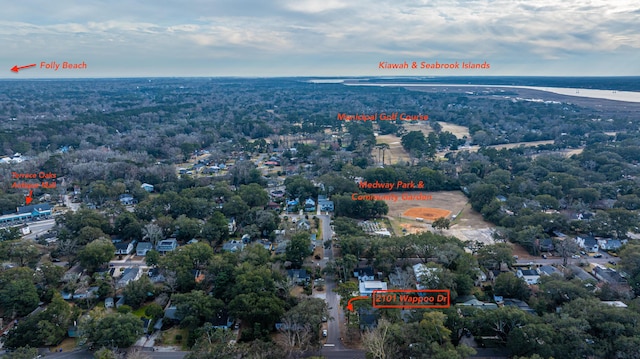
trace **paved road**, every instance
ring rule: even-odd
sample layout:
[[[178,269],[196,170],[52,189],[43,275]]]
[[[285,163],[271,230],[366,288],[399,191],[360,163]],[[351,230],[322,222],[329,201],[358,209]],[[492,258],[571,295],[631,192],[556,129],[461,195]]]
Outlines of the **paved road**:
[[[333,277],[325,277],[325,299],[329,308],[329,313],[332,320],[327,322],[328,335],[325,345],[321,351],[321,355],[329,359],[365,359],[365,352],[358,350],[353,350],[345,348],[340,337],[340,328],[345,325],[345,319],[344,312],[340,306],[340,298],[334,291],[336,283]],[[324,241],[331,241],[333,234],[330,222],[331,220],[329,215],[317,215],[321,219],[323,238]],[[327,261],[334,259],[333,246],[324,249],[324,260],[322,262],[323,267]]]
[[[22,237],[25,239],[35,240],[37,235],[38,236],[43,234],[55,226],[55,219],[51,218],[52,219],[48,219],[40,221],[28,222],[28,225],[31,231],[31,233]]]
[[[581,254],[581,258],[568,258],[566,263],[576,265],[582,262],[586,261],[590,263],[596,263],[604,265],[611,261],[618,263],[620,259],[612,256],[606,253],[599,253],[603,256],[600,258],[596,258],[588,256],[582,255]],[[526,258],[521,258],[516,261],[517,264],[522,265],[529,265],[527,264],[540,265],[563,264],[563,258],[559,257],[549,257],[546,259],[538,257],[528,259]]]

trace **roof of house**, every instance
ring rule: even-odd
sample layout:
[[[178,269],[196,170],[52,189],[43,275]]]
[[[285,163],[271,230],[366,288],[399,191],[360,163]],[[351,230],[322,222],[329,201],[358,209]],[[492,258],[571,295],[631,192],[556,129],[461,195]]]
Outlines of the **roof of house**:
[[[151,242],[139,242],[136,247],[137,250],[150,249],[154,248]]]
[[[474,296],[472,296],[472,298],[467,300],[463,302],[458,303],[457,305],[463,306],[476,307],[484,309],[496,309],[498,308],[497,304],[493,303],[486,303],[479,300]]]
[[[114,244],[117,251],[118,250],[126,250],[129,246],[132,243],[130,242],[118,242]]]
[[[354,275],[358,277],[369,276],[374,276],[374,271],[372,267],[358,267],[354,269]]]
[[[531,308],[530,307],[527,303],[521,300],[510,298],[505,298],[504,297],[503,302],[505,306],[509,306],[516,307],[524,311],[531,313],[535,313],[535,310]]]
[[[300,279],[308,278],[310,277],[306,270],[304,269],[289,269],[291,270],[287,270],[287,273],[288,277],[295,278],[302,278]]]
[[[556,273],[561,274],[561,272],[556,268],[552,266],[548,265],[544,265],[539,268],[539,271],[545,274],[550,275]]]
[[[33,213],[34,210],[40,212],[49,211],[51,210],[51,206],[47,203],[41,203],[39,204],[29,205],[27,206],[17,207],[17,213],[20,214]]]
[[[122,282],[133,280],[137,275],[139,271],[139,267],[130,267],[125,269],[119,281]]]
[[[521,269],[523,270],[519,270],[523,276],[538,276],[540,275],[538,271],[534,269]]]

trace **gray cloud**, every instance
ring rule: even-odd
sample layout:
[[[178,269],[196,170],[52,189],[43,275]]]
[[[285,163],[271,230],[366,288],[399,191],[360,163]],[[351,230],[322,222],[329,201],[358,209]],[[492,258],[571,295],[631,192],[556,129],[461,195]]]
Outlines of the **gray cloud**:
[[[472,74],[493,75],[639,75],[640,69],[627,66],[629,59],[638,60],[640,51],[640,33],[636,31],[638,7],[631,1],[540,0],[534,3],[526,0],[428,1],[318,0],[192,0],[188,1],[158,0],[151,2],[121,0],[78,3],[70,0],[47,2],[29,0],[5,4],[0,19],[0,45],[4,50],[0,57],[6,69],[16,64],[54,58],[89,63],[88,69],[80,76],[98,76],[119,74],[123,76],[226,75],[423,75],[414,71],[379,72],[378,61],[445,61],[460,60],[492,63],[492,71]],[[36,77],[63,76],[35,70],[23,75]],[[15,77],[6,70],[0,77]],[[448,75],[470,73],[442,72]]]

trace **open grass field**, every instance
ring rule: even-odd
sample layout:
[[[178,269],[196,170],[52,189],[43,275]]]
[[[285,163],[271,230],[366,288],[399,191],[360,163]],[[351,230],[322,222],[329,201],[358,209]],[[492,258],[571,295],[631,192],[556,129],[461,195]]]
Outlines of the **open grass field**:
[[[410,161],[410,156],[404,149],[401,144],[401,138],[391,134],[386,135],[378,135],[376,138],[376,143],[378,144],[385,143],[391,147],[387,150],[385,150],[384,157],[384,164],[392,164],[405,163]],[[371,154],[374,159],[376,163],[382,164],[382,152],[379,153],[377,148],[374,147]]]

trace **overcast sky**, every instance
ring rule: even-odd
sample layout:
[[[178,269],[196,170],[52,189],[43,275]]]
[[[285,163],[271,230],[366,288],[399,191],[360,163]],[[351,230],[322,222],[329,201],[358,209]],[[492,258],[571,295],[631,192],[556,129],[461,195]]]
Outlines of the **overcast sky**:
[[[617,75],[640,75],[640,1],[636,0],[360,0],[96,0],[65,0],[47,1],[22,0],[4,2],[0,11],[0,61],[3,67],[0,78],[60,77],[201,76],[294,76],[501,75],[598,76]],[[381,60],[393,63],[470,61],[490,64],[490,69],[471,70],[397,69],[379,69]],[[41,61],[87,63],[87,70],[47,70],[39,68]],[[37,68],[14,73],[9,70],[13,65],[26,65],[36,62]]]

